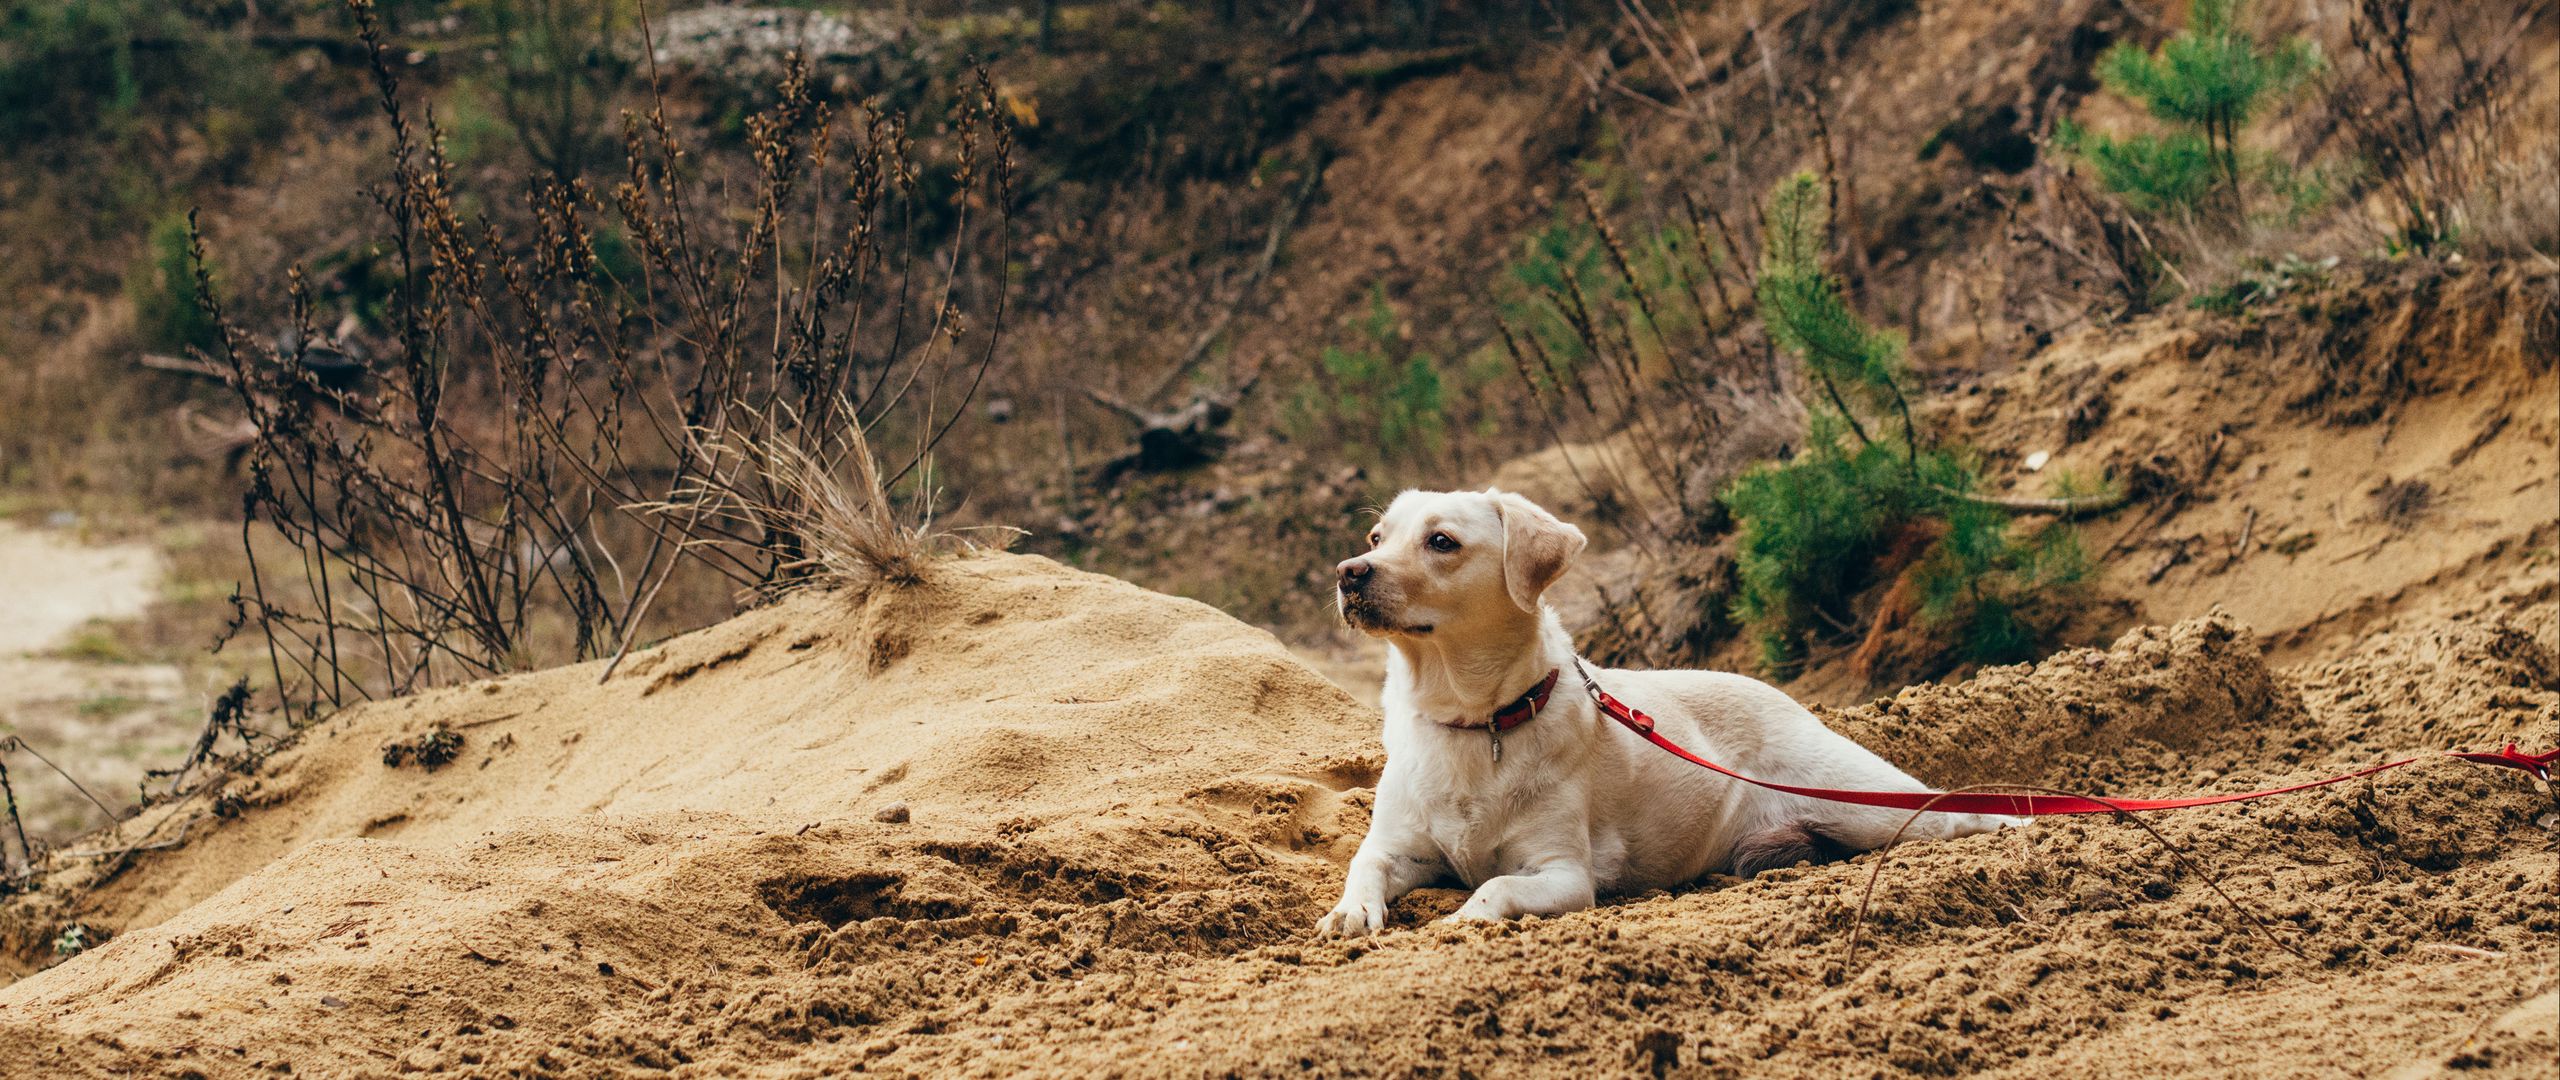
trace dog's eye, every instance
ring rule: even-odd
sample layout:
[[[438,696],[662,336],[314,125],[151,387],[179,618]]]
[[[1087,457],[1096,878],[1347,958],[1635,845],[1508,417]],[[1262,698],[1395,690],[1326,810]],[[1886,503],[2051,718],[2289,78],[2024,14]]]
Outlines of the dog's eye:
[[[1460,544],[1445,532],[1435,532],[1428,537],[1427,544],[1432,550],[1444,553],[1454,552],[1460,549]]]
[[[1379,545],[1382,538],[1381,534],[1373,531],[1368,537],[1368,542],[1373,548]]]

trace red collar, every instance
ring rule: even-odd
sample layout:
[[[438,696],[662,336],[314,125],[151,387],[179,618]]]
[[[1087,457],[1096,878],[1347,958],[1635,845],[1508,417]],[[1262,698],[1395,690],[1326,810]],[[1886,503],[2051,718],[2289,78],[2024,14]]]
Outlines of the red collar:
[[[1559,670],[1551,669],[1542,680],[1519,698],[1495,712],[1488,722],[1474,722],[1465,718],[1442,722],[1442,726],[1457,729],[1479,730],[1489,726],[1498,732],[1510,730],[1533,719],[1545,706],[1559,677]]]

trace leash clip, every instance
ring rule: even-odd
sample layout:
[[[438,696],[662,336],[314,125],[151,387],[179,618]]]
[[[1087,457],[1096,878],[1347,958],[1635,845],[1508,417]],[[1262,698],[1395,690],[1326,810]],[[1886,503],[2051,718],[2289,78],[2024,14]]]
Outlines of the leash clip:
[[[1602,691],[1577,656],[1573,662],[1577,672],[1595,703],[1605,715],[1640,733],[1649,733],[1654,730],[1655,722],[1650,716],[1628,706]]]

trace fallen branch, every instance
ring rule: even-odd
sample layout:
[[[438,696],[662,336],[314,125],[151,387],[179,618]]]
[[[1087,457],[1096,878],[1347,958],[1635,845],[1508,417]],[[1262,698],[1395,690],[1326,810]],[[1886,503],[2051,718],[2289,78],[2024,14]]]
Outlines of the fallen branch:
[[[1151,414],[1130,404],[1123,399],[1100,389],[1088,386],[1080,388],[1091,400],[1143,429],[1162,423],[1157,414]]]
[[[231,379],[230,369],[213,363],[163,354],[143,353],[137,358],[140,366],[150,369],[178,373],[226,383]]]
[[[2061,497],[1994,496],[1960,491],[1942,486],[1935,487],[1940,494],[1974,505],[1996,508],[2018,513],[2047,514],[2071,518],[2103,513],[2119,508],[2131,500],[2129,492],[2121,489],[2096,495]]]
[[[144,852],[174,849],[184,844],[192,830],[192,826],[201,819],[200,815],[190,815],[182,825],[179,835],[172,839],[155,843],[148,842],[149,832],[142,841],[122,847],[62,851],[55,853],[58,858],[122,858]],[[157,826],[150,832],[157,833]]]
[[[1099,479],[1105,483],[1127,471],[1164,472],[1197,466],[1217,458],[1231,441],[1224,428],[1233,418],[1236,404],[1259,383],[1258,372],[1228,392],[1196,394],[1184,407],[1164,412],[1147,411],[1096,387],[1081,388],[1087,397],[1137,427],[1136,448],[1102,465]]]

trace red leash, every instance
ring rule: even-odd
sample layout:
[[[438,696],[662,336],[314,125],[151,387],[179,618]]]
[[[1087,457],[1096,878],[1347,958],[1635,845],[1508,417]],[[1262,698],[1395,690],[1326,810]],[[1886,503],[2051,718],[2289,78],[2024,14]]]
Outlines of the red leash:
[[[1749,777],[1687,751],[1655,731],[1655,720],[1602,691],[1576,658],[1575,667],[1603,713],[1646,740],[1677,757],[1730,778],[1771,790],[1827,801],[1917,811],[2028,816],[2043,816],[2179,809],[2253,800],[2326,786],[2441,757],[2520,770],[2548,782],[2553,764],[2560,761],[2560,749],[2541,754],[2522,753],[2513,741],[2497,752],[2440,752],[2411,757],[2320,780],[2260,791],[2163,799],[2102,799],[2065,795],[1864,791],[1808,787],[1772,782]]]

